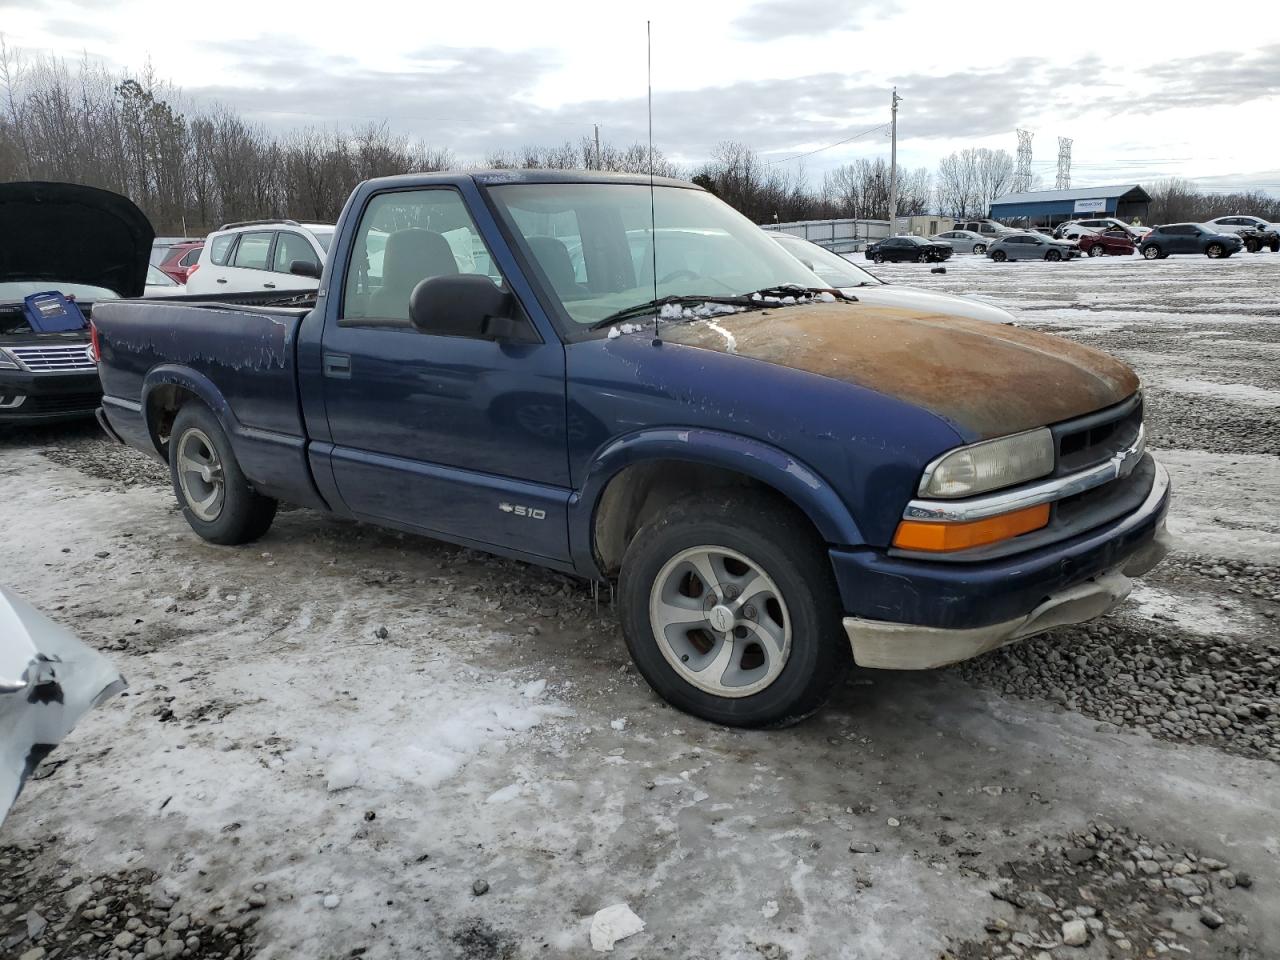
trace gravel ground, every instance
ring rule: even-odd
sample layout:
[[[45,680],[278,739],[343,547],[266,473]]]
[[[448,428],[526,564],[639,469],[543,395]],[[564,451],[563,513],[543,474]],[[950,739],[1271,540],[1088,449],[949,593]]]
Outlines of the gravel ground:
[[[882,268],[886,279],[986,297],[1032,324],[1114,351],[1134,364],[1146,383],[1154,445],[1175,478],[1174,553],[1107,619],[1031,640],[943,672],[855,674],[824,713],[794,730],[754,734],[702,725],[659,704],[628,667],[611,609],[571,578],[441,544],[290,509],[258,545],[224,550],[197,542],[173,505],[164,466],[104,442],[91,427],[0,436],[0,565],[7,583],[117,659],[132,689],[93,713],[37,773],[0,833],[0,956],[146,958],[150,940],[183,956],[527,958],[591,956],[585,929],[596,909],[625,901],[646,921],[646,931],[616,945],[618,957],[724,958],[1003,957],[1279,957],[1280,793],[1280,462],[1275,441],[1280,256],[1211,263],[1196,258],[1003,265],[962,257],[939,276],[907,264]]]

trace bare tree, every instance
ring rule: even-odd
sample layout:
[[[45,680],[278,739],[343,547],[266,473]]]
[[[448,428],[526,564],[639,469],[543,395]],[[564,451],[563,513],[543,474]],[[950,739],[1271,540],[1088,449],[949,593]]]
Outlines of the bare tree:
[[[959,218],[986,216],[992,201],[1007,192],[1012,181],[1014,166],[1013,158],[1007,151],[976,148],[952,153],[940,161],[937,174],[937,192],[940,212]]]

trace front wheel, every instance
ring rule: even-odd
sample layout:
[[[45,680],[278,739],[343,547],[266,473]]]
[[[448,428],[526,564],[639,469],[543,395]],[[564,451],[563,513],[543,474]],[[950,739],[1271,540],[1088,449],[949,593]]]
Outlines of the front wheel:
[[[1246,241],[1244,245],[1246,250],[1251,254],[1259,252],[1261,248],[1261,244],[1257,241],[1251,239]]]
[[[1045,260],[1051,262],[1056,262],[1062,260],[1062,255],[1060,251],[1056,250],[1048,250],[1045,255]]]
[[[973,253],[977,255],[984,255],[987,249],[986,245],[982,244],[976,244],[973,248]]]
[[[1207,246],[1205,251],[1207,258],[1214,259],[1222,258],[1225,252],[1224,248],[1220,244],[1214,243]]]
[[[991,259],[996,262],[1002,263],[1007,260],[1007,255],[1005,251],[1001,250],[997,250],[991,253]]]
[[[1088,249],[1088,257],[1100,257],[1104,255],[1105,251],[1101,245],[1096,244]]]
[[[184,515],[192,529],[204,539],[214,543],[230,545],[246,543],[260,538],[272,524],[278,502],[255,492],[241,470],[219,421],[207,407],[193,403],[181,408],[174,420],[168,447],[172,485]]]
[[[1154,260],[1160,258],[1162,255],[1160,247],[1154,243],[1145,247],[1142,251],[1143,257],[1148,260]]]
[[[637,668],[656,693],[677,708],[711,722],[741,727],[781,727],[800,721],[820,708],[852,660],[841,623],[841,605],[825,547],[804,517],[783,501],[757,494],[726,491],[718,494],[697,494],[678,501],[638,532],[626,551],[618,584],[625,641]]]
[[[883,264],[885,261],[885,257],[883,253],[878,252],[874,254],[873,260],[877,264]]]

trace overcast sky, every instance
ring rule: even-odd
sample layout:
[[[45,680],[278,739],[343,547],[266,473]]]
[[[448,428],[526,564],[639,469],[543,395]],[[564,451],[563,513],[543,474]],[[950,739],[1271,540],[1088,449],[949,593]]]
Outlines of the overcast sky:
[[[798,160],[791,159],[888,121],[890,88],[900,88],[899,160],[907,166],[934,166],[941,155],[968,146],[1016,148],[1015,127],[1034,131],[1034,170],[1052,187],[1060,135],[1074,138],[1073,186],[1187,176],[1213,188],[1258,187],[1280,195],[1280,6],[1273,1],[1157,4],[939,3],[928,0],[703,0],[699,2],[541,2],[427,3],[378,0],[356,4],[287,0],[219,0],[218,4],[144,0],[0,0],[0,29],[11,47],[75,58],[85,54],[134,70],[147,61],[191,97],[218,99],[276,130],[312,125],[344,126],[386,118],[394,129],[452,149],[462,160],[480,159],[489,148],[574,141],[599,122],[603,138],[622,145],[645,137],[645,19],[652,19],[655,144],[673,159],[696,164],[721,140],[744,140],[770,161],[803,166],[815,186],[825,170],[856,157],[888,154],[888,135],[881,131]]]

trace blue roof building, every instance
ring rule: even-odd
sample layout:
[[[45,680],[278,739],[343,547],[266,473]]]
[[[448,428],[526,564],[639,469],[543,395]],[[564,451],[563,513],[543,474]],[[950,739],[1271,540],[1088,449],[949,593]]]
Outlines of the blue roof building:
[[[1125,221],[1136,219],[1143,222],[1147,217],[1151,198],[1138,184],[1126,184],[1058,190],[1025,192],[1005,195],[992,202],[990,209],[990,218],[1003,221],[1025,219],[1030,225],[1053,225],[1067,220],[1096,218],[1112,216]]]

